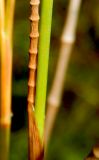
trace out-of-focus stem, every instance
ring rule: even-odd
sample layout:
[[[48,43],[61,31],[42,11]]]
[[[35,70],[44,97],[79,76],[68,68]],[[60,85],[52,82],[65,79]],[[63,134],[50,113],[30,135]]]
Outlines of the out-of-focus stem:
[[[14,16],[15,4],[15,0],[7,0],[6,7],[6,9],[5,13],[6,11],[5,16],[5,31],[11,43],[12,46],[12,39],[13,29],[13,25],[14,19],[13,21]]]
[[[5,86],[6,84],[6,88],[5,92],[7,92],[7,97],[5,97],[9,100],[7,102],[8,106],[6,104],[7,109],[8,107],[9,112],[9,118],[11,119],[11,94],[12,84],[11,86],[12,82],[12,61],[13,53],[12,55],[13,49],[13,43],[12,45],[13,41],[12,43],[13,28],[14,16],[15,4],[15,0],[7,0],[5,11],[5,31],[6,39],[6,43],[5,60],[4,58],[5,62],[5,70],[7,71],[4,71],[6,75],[4,76],[8,78],[6,78]],[[7,69],[8,67],[8,71]]]
[[[0,0],[0,47],[1,45],[1,38],[2,32],[4,28],[4,0]],[[1,51],[1,46],[0,49]]]
[[[2,78],[4,78],[4,76],[3,67],[5,66],[5,62],[4,61],[5,57],[5,53],[6,41],[4,28],[5,16],[4,0],[1,0],[0,3],[0,74],[1,72],[0,77],[0,84],[1,82],[0,87],[1,85],[0,90],[0,97],[1,95],[0,100],[0,160],[8,160],[9,154],[9,127],[10,122],[8,113],[4,110],[7,110],[3,107],[7,106],[5,104],[5,102],[3,102],[3,98],[5,101],[4,94],[5,94],[3,89],[6,89],[2,87],[4,86],[3,82],[5,83],[6,80]],[[6,77],[5,77],[6,79],[8,78]]]
[[[6,124],[10,125],[10,121],[11,117],[10,119],[11,111],[11,85],[12,69],[12,34],[13,30],[12,32],[13,26],[12,28],[13,23],[14,9],[14,5],[13,1],[11,2],[8,0],[7,2],[7,6],[8,4],[10,5],[5,8],[8,10],[5,15],[4,18],[6,17],[7,18],[3,20],[3,25],[1,33],[1,104],[0,108],[1,112],[1,116],[0,117],[1,117],[0,122]],[[10,9],[13,8],[12,10]],[[9,21],[7,20],[10,19]],[[7,14],[9,15],[6,15]],[[9,22],[6,22],[7,21]]]
[[[1,126],[0,124],[0,160],[8,160],[9,158],[9,135],[10,137],[9,133],[10,135],[10,130],[9,126],[5,126],[3,125]]]
[[[0,65],[1,69],[0,86],[1,86],[0,91],[0,112],[0,160],[7,160],[9,156],[9,145],[10,133],[11,115],[11,86],[12,68],[12,35],[13,25],[14,7],[14,3],[9,0],[8,0],[6,6],[7,4],[6,9],[5,8],[4,0],[0,0],[0,54],[1,60]],[[8,21],[10,22],[7,22]]]
[[[46,144],[48,144],[49,139],[54,123],[55,118],[59,109],[60,104],[61,100],[64,83],[64,79],[68,68],[68,65],[70,57],[73,44],[75,40],[75,34],[77,21],[80,7],[81,1],[82,0],[71,0],[70,3],[68,13],[68,15],[66,19],[65,24],[62,35],[61,40],[61,44],[59,58],[55,75],[52,86],[51,90],[48,97],[47,106],[46,124],[45,132],[45,136]],[[51,116],[50,113],[53,113]],[[51,117],[51,121],[50,119]]]
[[[11,5],[7,6],[7,10],[8,10],[9,7],[9,12],[7,11],[7,13],[5,15],[6,16],[6,20],[4,21],[3,29],[2,29],[2,34],[1,34],[1,120],[0,121],[1,123],[4,123],[10,125],[11,122],[10,122],[10,120],[11,119],[10,116],[11,116],[11,79],[12,79],[12,40],[11,39],[12,39],[12,32],[14,32],[12,30],[13,27],[12,26],[13,24],[14,9],[12,9],[12,11],[11,11],[11,8],[13,8],[14,6],[13,3],[10,2],[10,1],[7,1],[11,3],[7,3]],[[8,19],[11,19],[8,21]],[[6,20],[9,22],[6,22]],[[11,12],[11,14],[9,14]],[[8,13],[8,15],[6,15]]]

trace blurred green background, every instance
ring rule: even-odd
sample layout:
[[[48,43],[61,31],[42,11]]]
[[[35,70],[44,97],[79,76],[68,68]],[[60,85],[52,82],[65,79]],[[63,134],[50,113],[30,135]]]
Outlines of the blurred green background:
[[[92,146],[97,142],[99,142],[99,83],[99,0],[82,0],[82,2],[77,28],[76,37],[76,41],[74,46],[72,52],[69,65],[67,74],[65,79],[65,83],[62,101],[61,106],[54,128],[49,147],[48,155],[46,160],[82,160],[89,152]],[[30,14],[29,7],[29,0],[22,0],[20,1],[16,1],[15,15],[14,32],[14,43],[13,66],[13,87],[12,108],[13,114],[11,132],[10,160],[27,160],[27,153],[28,149],[27,144],[27,125],[26,102],[27,91],[28,61],[29,35],[30,25],[28,18]],[[48,91],[50,90],[55,70],[58,57],[59,51],[60,38],[68,8],[69,0],[54,0],[53,15],[52,29],[51,44],[49,64],[48,83]]]

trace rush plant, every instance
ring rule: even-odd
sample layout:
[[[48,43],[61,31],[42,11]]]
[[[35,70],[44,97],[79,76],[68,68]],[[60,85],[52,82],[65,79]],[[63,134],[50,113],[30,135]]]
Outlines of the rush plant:
[[[56,72],[52,87],[48,99],[47,104],[48,109],[46,119],[46,125],[45,122],[45,110],[46,102],[47,80],[48,69],[49,51],[50,44],[51,26],[52,16],[53,0],[30,0],[31,14],[29,18],[30,22],[30,45],[29,49],[28,80],[28,90],[27,101],[28,123],[28,160],[43,160],[45,157],[45,149],[48,144],[51,132],[53,127],[54,121],[60,105],[63,87],[65,74],[67,70],[72,48],[75,40],[75,35],[77,20],[81,2],[81,0],[71,0],[68,14],[63,31],[62,35],[61,40],[60,54]],[[11,88],[12,66],[12,57],[13,43],[12,39],[13,27],[13,22],[14,12],[15,0],[0,0],[0,70],[1,74],[0,81],[1,79],[0,94],[0,160],[8,160],[9,154],[10,124],[11,126]]]
[[[44,157],[44,133],[45,113],[46,94],[47,84],[47,80],[48,66],[49,52],[50,40],[51,26],[52,12],[53,0],[48,0],[46,4],[46,0],[41,0],[41,5],[39,0],[32,0],[30,1],[31,9],[31,14],[30,18],[31,24],[30,43],[29,54],[29,69],[28,88],[28,99],[27,97],[28,105],[27,104],[28,112],[28,116],[29,142],[29,160],[38,160],[38,159],[42,160]],[[39,5],[40,3],[40,10],[41,8],[40,17],[40,26],[39,23]],[[39,44],[38,41],[38,36],[39,38]],[[39,28],[38,30],[38,26],[39,24]],[[37,72],[37,76],[36,78],[36,74]],[[38,57],[37,55],[38,52]]]

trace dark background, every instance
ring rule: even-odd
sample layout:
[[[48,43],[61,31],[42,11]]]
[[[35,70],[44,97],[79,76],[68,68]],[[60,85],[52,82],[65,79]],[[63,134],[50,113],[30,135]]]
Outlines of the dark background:
[[[75,45],[74,45],[71,56],[67,74],[66,76],[64,89],[62,101],[60,109],[53,132],[50,144],[49,149],[47,160],[82,160],[89,152],[91,148],[99,139],[99,80],[99,0],[82,0],[82,2],[77,28]],[[14,34],[14,42],[13,65],[13,83],[12,90],[13,88],[12,104],[12,108],[13,114],[11,132],[10,160],[27,160],[27,125],[26,102],[27,91],[28,59],[29,37],[30,24],[28,18],[30,14],[29,7],[29,0],[17,0],[16,3],[15,13]],[[51,86],[55,70],[58,57],[60,40],[60,36],[62,31],[67,11],[69,0],[54,0],[53,15],[52,29],[51,44],[49,64],[48,83],[48,92]]]

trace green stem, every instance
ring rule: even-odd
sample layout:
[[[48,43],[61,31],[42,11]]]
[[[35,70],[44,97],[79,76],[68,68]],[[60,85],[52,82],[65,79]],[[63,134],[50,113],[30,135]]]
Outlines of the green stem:
[[[38,59],[38,65],[37,76],[36,91],[35,108],[35,114],[36,120],[38,127],[41,139],[43,136],[44,128],[45,112],[46,94],[47,86],[47,82],[48,66],[49,54],[50,40],[51,28],[52,14],[53,0],[48,0],[46,3],[46,0],[42,0],[41,9],[40,27],[40,37],[39,42]]]
[[[9,158],[9,140],[10,128],[6,126],[0,126],[0,160],[8,160]]]

